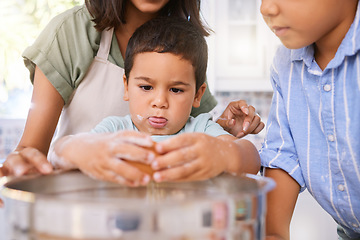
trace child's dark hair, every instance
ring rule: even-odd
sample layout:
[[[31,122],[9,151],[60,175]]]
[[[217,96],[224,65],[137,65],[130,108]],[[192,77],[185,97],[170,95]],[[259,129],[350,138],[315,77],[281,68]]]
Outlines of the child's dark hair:
[[[184,59],[188,60],[193,66],[195,71],[196,85],[196,91],[205,82],[208,56],[207,45],[203,36],[199,30],[191,23],[182,18],[166,17],[161,17],[149,21],[138,28],[130,39],[126,50],[125,61],[125,74],[128,80],[133,65],[134,59],[137,54],[146,52],[171,53],[180,56]]]

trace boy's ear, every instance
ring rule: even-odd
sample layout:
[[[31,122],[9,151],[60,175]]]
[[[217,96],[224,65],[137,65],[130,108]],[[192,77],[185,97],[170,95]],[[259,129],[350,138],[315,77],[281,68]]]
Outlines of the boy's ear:
[[[205,90],[207,86],[206,83],[203,83],[200,87],[195,95],[194,99],[193,104],[192,106],[196,108],[200,107],[200,105],[201,99],[204,94]]]
[[[124,93],[123,100],[125,101],[129,101],[128,92],[128,88],[127,79],[124,73],[123,77],[124,87]]]

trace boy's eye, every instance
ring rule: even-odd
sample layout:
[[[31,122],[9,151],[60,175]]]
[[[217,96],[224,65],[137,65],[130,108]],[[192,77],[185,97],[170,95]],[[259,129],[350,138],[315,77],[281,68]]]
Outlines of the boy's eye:
[[[176,88],[172,88],[169,90],[175,93],[179,93],[184,91],[183,90]]]
[[[142,85],[144,86],[140,86],[140,88],[146,91],[148,91],[152,89],[152,87],[147,85]]]

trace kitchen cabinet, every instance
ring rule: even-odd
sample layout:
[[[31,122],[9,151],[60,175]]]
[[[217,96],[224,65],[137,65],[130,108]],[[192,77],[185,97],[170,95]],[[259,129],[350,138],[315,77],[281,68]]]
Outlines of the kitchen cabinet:
[[[261,15],[260,10],[261,0],[207,0],[202,2],[202,16],[214,32],[208,37],[209,53],[209,57],[208,80],[210,89],[215,92],[250,91],[271,91],[271,87],[269,79],[269,70],[273,56],[279,44],[279,41],[266,25]]]

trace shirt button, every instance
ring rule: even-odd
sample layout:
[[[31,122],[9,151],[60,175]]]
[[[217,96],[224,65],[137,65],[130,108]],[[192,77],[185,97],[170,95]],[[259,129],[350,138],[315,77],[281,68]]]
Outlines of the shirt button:
[[[344,191],[345,190],[345,186],[343,184],[339,184],[338,187],[339,192],[340,191]]]
[[[332,142],[336,139],[335,138],[334,135],[328,135],[328,140]]]
[[[331,85],[327,84],[325,85],[324,85],[323,89],[327,92],[329,92],[331,89]]]

